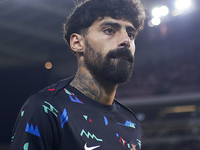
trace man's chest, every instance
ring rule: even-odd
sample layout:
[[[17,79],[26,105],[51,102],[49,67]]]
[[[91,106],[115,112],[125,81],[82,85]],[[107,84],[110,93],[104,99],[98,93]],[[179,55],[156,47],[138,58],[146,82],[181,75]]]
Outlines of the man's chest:
[[[85,107],[77,107],[79,108],[71,107],[67,107],[63,109],[61,120],[62,143],[61,143],[63,148],[66,147],[69,149],[74,149],[93,150],[91,149],[104,150],[110,149],[117,150],[123,150],[121,149],[128,150],[141,150],[141,129],[139,123],[134,118],[130,118],[121,114],[117,112],[109,113],[101,112],[91,108]]]

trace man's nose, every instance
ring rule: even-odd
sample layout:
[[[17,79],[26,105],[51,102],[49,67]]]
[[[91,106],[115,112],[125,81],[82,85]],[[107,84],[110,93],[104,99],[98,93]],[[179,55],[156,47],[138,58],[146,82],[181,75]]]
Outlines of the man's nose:
[[[129,36],[128,35],[127,31],[126,30],[124,31],[125,30],[121,31],[120,35],[119,36],[119,40],[118,44],[119,42],[118,47],[122,47],[129,48],[130,46],[130,41],[131,41]]]

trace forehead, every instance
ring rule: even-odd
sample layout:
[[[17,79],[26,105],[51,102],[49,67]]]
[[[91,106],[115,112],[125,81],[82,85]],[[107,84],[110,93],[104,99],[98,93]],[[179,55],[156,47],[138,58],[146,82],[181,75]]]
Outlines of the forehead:
[[[118,24],[122,27],[126,28],[127,27],[131,27],[135,28],[132,23],[126,20],[120,19],[114,19],[110,17],[106,17],[100,20],[95,21],[90,27],[93,27],[91,28],[95,27],[99,27],[105,24],[105,26],[107,22],[115,24]]]

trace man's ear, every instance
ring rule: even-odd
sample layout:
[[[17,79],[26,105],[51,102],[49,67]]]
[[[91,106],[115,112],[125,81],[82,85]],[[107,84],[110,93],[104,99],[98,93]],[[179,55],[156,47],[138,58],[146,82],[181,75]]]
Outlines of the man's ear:
[[[82,35],[75,33],[73,33],[70,37],[70,46],[72,50],[76,53],[79,52],[83,52],[84,48],[84,39]]]

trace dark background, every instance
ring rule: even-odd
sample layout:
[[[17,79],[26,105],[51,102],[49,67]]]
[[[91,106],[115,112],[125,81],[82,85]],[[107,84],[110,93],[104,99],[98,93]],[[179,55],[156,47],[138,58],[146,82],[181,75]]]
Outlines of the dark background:
[[[171,12],[174,8],[174,0],[142,0],[145,6],[148,16],[146,21],[144,30],[138,36],[136,42],[136,57],[134,72],[130,82],[119,86],[116,98],[134,111],[140,120],[142,124],[144,132],[142,150],[155,150],[159,149],[168,150],[195,150],[200,149],[199,141],[200,125],[199,117],[200,103],[200,38],[200,21],[199,0],[192,0],[193,7],[182,14],[175,17],[170,14],[162,18],[162,22],[159,26],[149,27],[148,22],[151,18],[151,11],[153,7],[164,5],[168,6]],[[23,103],[29,96],[45,87],[54,83],[61,79],[68,77],[75,74],[77,67],[76,58],[70,51],[62,38],[62,24],[74,6],[72,0],[0,0],[0,94],[1,98],[0,111],[0,149],[8,149],[15,120]],[[51,62],[53,66],[51,69],[45,69],[45,62]]]

